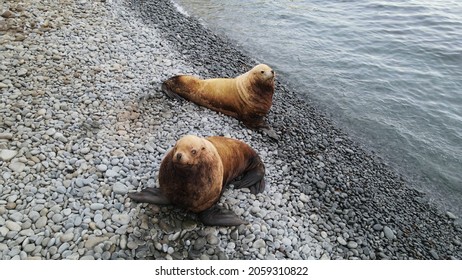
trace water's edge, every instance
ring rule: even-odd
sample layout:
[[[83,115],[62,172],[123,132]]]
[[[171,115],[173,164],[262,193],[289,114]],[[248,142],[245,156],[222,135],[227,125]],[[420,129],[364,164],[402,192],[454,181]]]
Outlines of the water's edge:
[[[286,84],[292,86],[292,91],[297,93],[299,97],[322,111],[328,118],[334,122],[336,127],[340,127],[349,132],[349,135],[362,145],[362,147],[370,152],[379,154],[383,161],[392,167],[409,181],[415,188],[428,194],[430,199],[437,203],[440,207],[462,215],[462,208],[459,203],[462,198],[462,194],[461,190],[457,188],[458,185],[454,178],[450,183],[440,174],[435,171],[432,162],[427,162],[428,159],[419,161],[414,151],[398,153],[392,150],[393,146],[385,143],[397,137],[399,141],[395,145],[397,150],[404,151],[412,148],[404,146],[405,139],[395,131],[390,128],[382,128],[384,132],[390,135],[388,139],[383,139],[369,126],[365,125],[364,128],[358,130],[358,123],[363,123],[367,122],[367,117],[362,119],[356,119],[357,123],[353,124],[349,116],[347,119],[343,114],[342,108],[333,103],[329,103],[316,97],[320,93],[314,93],[310,87],[302,84],[286,73],[279,72],[278,78]],[[237,36],[227,36],[232,34],[224,34],[227,29],[219,26],[209,26],[209,22],[198,17],[198,15],[176,4],[177,7],[183,15],[194,18],[200,22],[205,27],[210,29],[214,32],[226,37],[234,44],[238,47],[245,50],[250,56],[255,57],[262,61],[266,62],[258,53],[258,49],[248,50],[248,45],[238,41]],[[437,168],[444,168],[444,165]]]

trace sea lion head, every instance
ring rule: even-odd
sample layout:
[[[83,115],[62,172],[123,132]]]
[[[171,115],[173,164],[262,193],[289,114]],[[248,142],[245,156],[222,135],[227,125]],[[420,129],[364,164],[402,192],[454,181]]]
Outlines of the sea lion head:
[[[191,168],[199,163],[204,160],[204,155],[207,151],[207,144],[205,139],[192,135],[186,135],[179,139],[176,143],[174,147],[172,160],[175,165],[179,167],[186,167]]]
[[[252,76],[253,79],[262,82],[270,84],[274,84],[275,72],[268,65],[264,64],[258,64],[253,68],[249,71]]]

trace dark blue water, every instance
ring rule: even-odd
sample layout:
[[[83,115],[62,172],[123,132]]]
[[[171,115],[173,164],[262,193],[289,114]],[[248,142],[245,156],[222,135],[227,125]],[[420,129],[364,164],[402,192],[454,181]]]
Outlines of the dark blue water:
[[[441,0],[437,1],[423,0],[377,1],[369,0],[347,1],[331,0],[269,1],[247,0],[175,0],[188,14],[201,18],[205,26],[234,40],[253,56],[271,66],[295,87],[300,94],[324,109],[337,123],[381,155],[401,171],[418,182],[421,188],[444,207],[462,217],[462,1]]]

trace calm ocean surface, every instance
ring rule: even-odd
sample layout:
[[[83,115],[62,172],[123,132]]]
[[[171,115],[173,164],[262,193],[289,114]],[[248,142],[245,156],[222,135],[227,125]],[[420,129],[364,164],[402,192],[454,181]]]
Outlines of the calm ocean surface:
[[[314,102],[361,142],[374,150],[403,173],[421,183],[420,188],[448,210],[462,216],[462,0],[410,0],[388,1],[361,0],[355,1],[325,0],[285,0],[275,1],[253,0],[175,0],[180,10],[201,19],[207,27],[234,40],[248,52],[259,60],[272,66],[280,76],[284,76],[301,95]]]

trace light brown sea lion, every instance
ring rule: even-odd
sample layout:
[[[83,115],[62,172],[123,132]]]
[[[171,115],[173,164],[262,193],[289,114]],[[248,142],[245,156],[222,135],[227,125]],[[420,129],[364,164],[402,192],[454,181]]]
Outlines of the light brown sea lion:
[[[259,64],[247,72],[234,78],[226,78],[200,79],[194,76],[188,75],[181,75],[175,76],[163,82],[162,89],[168,96],[178,99],[187,99],[197,104],[233,117],[243,122],[244,125],[253,129],[260,129],[266,132],[272,138],[277,139],[277,135],[266,122],[265,119],[272,105],[272,101],[274,92],[274,83],[275,73],[270,67],[264,64]]]
[[[136,201],[157,204],[173,204],[198,214],[199,218],[205,225],[228,226],[240,225],[247,222],[242,220],[232,212],[219,208],[217,204],[223,192],[224,187],[232,182],[235,188],[249,188],[253,194],[262,192],[265,187],[264,175],[265,171],[264,165],[257,153],[248,145],[241,141],[229,138],[217,136],[202,138],[191,135],[187,135],[178,140],[173,148],[166,154],[161,163],[159,173],[159,188],[145,188],[139,192],[127,194],[130,198]],[[233,181],[242,175],[239,181]]]

